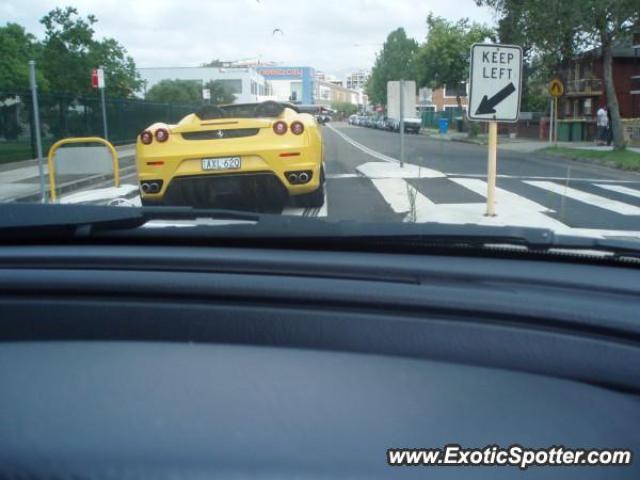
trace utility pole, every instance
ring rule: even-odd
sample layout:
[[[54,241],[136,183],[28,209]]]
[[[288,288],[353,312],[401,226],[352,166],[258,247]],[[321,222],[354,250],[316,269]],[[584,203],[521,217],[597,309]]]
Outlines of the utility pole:
[[[44,163],[42,144],[38,102],[35,61],[31,60],[29,63],[29,72],[33,109],[34,128],[36,139],[36,143],[38,159],[38,164],[41,198],[41,202],[45,204],[46,200],[44,173],[44,168],[43,161]]]
[[[399,107],[400,115],[400,166],[402,169],[404,165],[405,153],[405,140],[404,136],[405,132],[404,123],[404,100],[405,84],[404,80],[400,80],[399,86],[400,90],[400,103]]]

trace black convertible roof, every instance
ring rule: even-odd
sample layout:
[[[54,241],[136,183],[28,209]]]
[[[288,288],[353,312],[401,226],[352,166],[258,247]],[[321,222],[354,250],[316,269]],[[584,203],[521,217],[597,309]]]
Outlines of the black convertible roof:
[[[205,105],[194,114],[202,120],[208,120],[224,118],[239,118],[276,117],[280,115],[285,108],[289,108],[297,113],[301,112],[295,105],[284,102],[267,101],[263,102],[220,105]]]

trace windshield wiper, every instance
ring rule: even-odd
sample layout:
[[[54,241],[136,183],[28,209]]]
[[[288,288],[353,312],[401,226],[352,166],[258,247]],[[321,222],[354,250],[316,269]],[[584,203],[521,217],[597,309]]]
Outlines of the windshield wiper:
[[[13,232],[24,234],[29,232],[38,233],[49,233],[53,232],[86,235],[99,231],[106,231],[136,229],[153,220],[194,220],[200,218],[254,222],[258,222],[263,217],[259,214],[233,210],[211,209],[196,209],[189,207],[167,207],[121,208],[105,206],[20,203],[0,204],[0,235]]]
[[[482,249],[498,246],[507,247],[523,247],[532,252],[590,250],[621,257],[640,258],[640,241],[621,238],[599,238],[559,234],[549,229],[512,226],[489,226],[473,224],[413,223],[368,223],[353,221],[330,222],[316,218],[298,217],[219,209],[199,209],[188,207],[160,207],[124,208],[84,205],[52,205],[11,203],[0,205],[0,237],[51,237],[58,235],[77,237],[115,236],[122,237],[132,236],[174,238],[228,239],[257,243],[265,241],[283,246],[300,246],[314,244],[329,245],[333,248],[352,248],[365,247],[382,249],[407,248],[425,250],[436,248],[457,249],[461,248]],[[139,228],[154,220],[169,221],[159,233],[156,229]],[[197,227],[192,229],[172,228],[172,221],[186,221]],[[204,224],[200,220],[222,220],[230,223]]]

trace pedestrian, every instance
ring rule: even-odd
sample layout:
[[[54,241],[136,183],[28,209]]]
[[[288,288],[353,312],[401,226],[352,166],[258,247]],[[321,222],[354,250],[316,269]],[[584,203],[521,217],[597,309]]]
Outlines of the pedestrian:
[[[597,134],[597,140],[599,146],[605,145],[608,120],[607,113],[605,107],[601,107],[597,112],[596,116]]]
[[[607,113],[607,136],[606,138],[607,146],[611,146],[611,145],[613,138],[612,118],[610,109],[607,107],[606,111]]]

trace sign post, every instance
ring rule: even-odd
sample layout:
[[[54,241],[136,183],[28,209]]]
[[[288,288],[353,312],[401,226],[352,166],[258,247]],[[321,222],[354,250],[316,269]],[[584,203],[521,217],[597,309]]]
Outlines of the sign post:
[[[400,167],[403,168],[404,166],[405,150],[405,141],[404,134],[405,136],[404,119],[404,93],[405,89],[404,87],[405,83],[404,80],[400,80],[399,110],[400,118]]]
[[[470,72],[470,84],[468,118],[473,121],[489,122],[487,177],[487,199],[486,216],[496,216],[495,197],[497,170],[497,140],[498,122],[515,123],[519,118],[522,86],[522,48],[514,45],[488,44],[474,44],[471,49]]]
[[[38,99],[37,90],[37,86],[35,65],[35,61],[31,60],[29,63],[29,74],[32,97],[33,112],[34,126],[38,159],[38,167],[40,183],[41,200],[42,204],[46,202],[45,184],[44,177],[44,164],[40,124]]]
[[[558,112],[558,98],[564,94],[564,85],[560,79],[554,77],[549,84],[548,90],[550,94],[553,98],[552,105],[552,109],[550,131],[554,132],[549,134],[552,142],[554,142],[557,146],[557,134]]]
[[[104,139],[108,141],[108,136],[107,117],[106,113],[105,92],[105,88],[104,67],[101,66],[97,69],[92,70],[91,78],[92,82],[92,87],[100,90],[101,96],[101,104],[103,123],[103,129]]]

